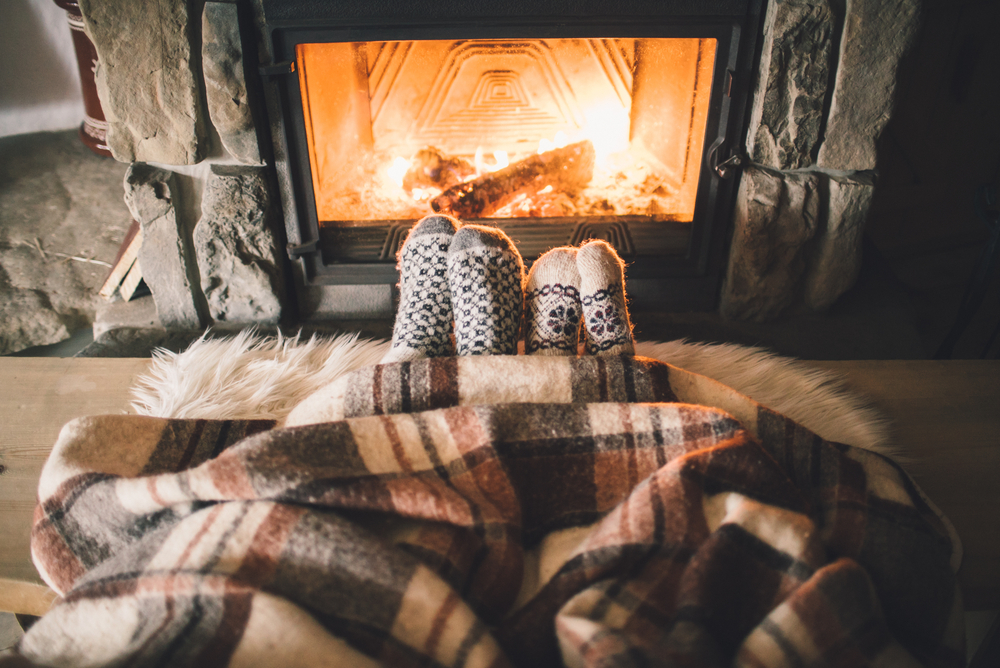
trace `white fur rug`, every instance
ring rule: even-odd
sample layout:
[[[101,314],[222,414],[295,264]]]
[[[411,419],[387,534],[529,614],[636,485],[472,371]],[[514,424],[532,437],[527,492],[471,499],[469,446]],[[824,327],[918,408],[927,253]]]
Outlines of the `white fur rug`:
[[[389,346],[388,341],[360,339],[357,334],[345,334],[329,338],[261,337],[249,329],[230,339],[200,339],[180,354],[162,350],[155,352],[150,369],[132,389],[133,407],[139,414],[160,417],[222,419],[283,419],[299,403],[315,391],[354,369],[378,363]],[[635,352],[714,379],[795,420],[826,439],[889,454],[888,422],[862,398],[849,392],[836,375],[762,349],[731,344],[700,344],[678,340],[664,343],[637,342]]]

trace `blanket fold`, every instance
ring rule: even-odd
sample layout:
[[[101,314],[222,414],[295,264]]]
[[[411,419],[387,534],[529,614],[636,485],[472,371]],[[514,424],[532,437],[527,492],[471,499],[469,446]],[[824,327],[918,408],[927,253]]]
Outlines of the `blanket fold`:
[[[32,540],[33,557],[45,580],[64,597],[24,638],[16,651],[39,664],[280,665],[496,666],[783,665],[961,665],[964,637],[953,561],[960,548],[951,527],[896,464],[881,455],[830,442],[715,382],[645,358],[533,358],[512,356],[421,360],[365,368],[308,399],[279,430],[270,421],[216,421],[104,416],[78,419],[65,427],[43,472]]]

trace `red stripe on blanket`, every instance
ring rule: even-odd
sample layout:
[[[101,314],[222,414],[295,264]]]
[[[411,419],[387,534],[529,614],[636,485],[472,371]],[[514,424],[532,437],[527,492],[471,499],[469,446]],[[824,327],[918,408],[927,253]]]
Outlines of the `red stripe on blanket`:
[[[439,608],[432,623],[430,632],[424,646],[423,650],[426,656],[432,657],[436,655],[439,642],[447,624],[448,620],[458,605],[460,599],[454,591],[451,590]]]
[[[214,459],[203,465],[211,478],[212,482],[222,495],[225,500],[252,500],[258,497],[239,454],[234,454],[232,450],[227,450]]]
[[[458,357],[434,358],[430,363],[430,390],[429,395],[434,398],[433,402],[429,402],[424,405],[424,409],[441,406],[450,406],[459,404],[458,372],[457,374]]]
[[[280,561],[280,556],[290,535],[303,514],[307,512],[306,508],[280,504],[275,504],[257,530],[244,558],[234,576],[236,580],[255,588],[260,588],[272,578]]]
[[[407,473],[412,473],[414,469],[412,462],[405,451],[397,429],[393,420],[391,417],[383,417],[380,421],[389,440],[394,457],[399,464],[402,470]]]
[[[64,594],[70,589],[75,581],[87,570],[69,547],[55,525],[47,516],[41,504],[35,506],[30,542],[33,560],[46,577],[47,582],[55,588],[57,593]]]

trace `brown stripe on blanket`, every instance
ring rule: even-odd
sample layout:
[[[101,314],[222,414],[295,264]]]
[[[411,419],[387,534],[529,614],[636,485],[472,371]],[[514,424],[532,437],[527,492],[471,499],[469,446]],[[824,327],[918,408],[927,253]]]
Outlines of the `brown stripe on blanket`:
[[[446,624],[459,604],[462,599],[453,591],[449,591],[444,601],[431,622],[431,628],[423,649],[427,655],[433,655],[437,653],[439,643]]]
[[[559,357],[490,356],[483,358],[432,358],[367,367],[354,372],[346,379],[342,414],[346,417],[401,413],[451,407],[460,404],[471,405],[534,401],[558,403],[625,402],[670,402],[678,400],[669,383],[670,367],[656,360],[626,356],[598,357]]]
[[[215,636],[194,659],[191,665],[210,667],[227,665],[242,638],[251,613],[254,595],[242,587],[227,582],[227,587],[221,601],[222,611]]]
[[[882,616],[870,582],[862,569],[850,559],[841,559],[818,570],[812,578],[788,597],[784,604],[775,609],[761,625],[761,630],[749,635],[738,651],[738,656],[750,665],[762,661],[772,666],[778,657],[773,655],[777,650],[788,665],[810,665],[821,661],[827,665],[869,665],[878,655],[886,653],[886,659],[895,654],[897,661],[889,661],[888,665],[908,665],[916,662],[894,640]],[[768,635],[774,643],[763,642]]]
[[[382,414],[409,413],[456,405],[459,397],[458,385],[457,358],[432,358],[367,367],[354,372],[346,381],[344,397],[344,416],[349,417]]]
[[[451,357],[436,358],[433,363],[426,365],[416,365],[420,373],[426,374],[427,379],[422,387],[427,388],[415,405],[415,410],[425,411],[436,407],[422,397],[438,397],[441,404],[446,405],[457,405],[459,398],[458,375],[457,377],[458,358]]]
[[[85,573],[87,568],[67,542],[73,538],[66,533],[73,530],[63,522],[61,517],[52,516],[62,509],[58,499],[50,499],[36,506],[33,515],[33,525],[31,531],[31,542],[32,558],[41,566],[39,569],[47,584],[58,593],[62,594],[69,590],[74,582]],[[61,486],[57,495],[61,496],[69,489],[75,488],[76,479],[70,479]]]
[[[99,599],[112,599],[128,597],[136,594],[139,589],[139,580],[135,577],[123,577],[119,575],[115,577],[100,577],[88,578],[66,594],[63,599],[67,603]],[[137,574],[142,571],[133,571]]]
[[[275,420],[210,421],[206,420],[165,420],[158,444],[143,468],[141,475],[156,473],[180,471],[203,463],[249,435],[273,428]]]
[[[82,570],[91,569],[139,538],[134,529],[136,515],[122,505],[116,491],[116,485],[121,479],[117,476],[91,472],[73,477],[63,482],[52,496],[37,505],[32,535],[33,551],[37,552],[36,565],[55,591],[65,592]],[[148,532],[162,524],[174,521],[176,516],[173,511],[160,508],[161,512],[150,517],[143,525]],[[54,550],[61,556],[51,559],[41,559]],[[98,515],[102,521],[95,524],[92,519]]]
[[[280,557],[285,548],[289,536],[302,515],[306,512],[306,508],[275,503],[265,519],[258,528],[234,576],[236,580],[258,589],[272,579],[276,571]]]

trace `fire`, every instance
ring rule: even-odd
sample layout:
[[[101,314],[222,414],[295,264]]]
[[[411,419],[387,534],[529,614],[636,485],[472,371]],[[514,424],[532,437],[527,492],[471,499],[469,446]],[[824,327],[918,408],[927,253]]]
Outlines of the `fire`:
[[[570,142],[566,134],[562,131],[558,131],[552,141],[544,138],[539,141],[538,149],[537,153],[540,154],[559,148],[563,148]]]
[[[494,217],[561,217],[583,215],[659,215],[676,209],[677,188],[668,183],[657,160],[630,145],[630,112],[615,99],[583,110],[584,126],[573,132],[559,131],[551,138],[539,139],[536,156],[587,141],[593,145],[594,166],[592,181],[581,191],[572,188],[565,192],[562,184],[547,183],[533,192],[510,193],[512,198],[490,215]],[[414,206],[425,207],[455,185],[482,178],[528,158],[531,154],[510,155],[506,151],[478,146],[473,156],[449,155],[429,145],[408,158],[394,157],[384,171],[394,185],[409,196],[401,198]]]
[[[509,165],[509,157],[507,152],[502,150],[493,151],[494,163],[491,165],[487,163],[484,156],[484,152],[481,146],[478,146],[475,153],[474,160],[474,164],[476,168],[476,173],[466,178],[466,181],[471,180],[486,173],[491,173],[499,170]]]
[[[403,187],[403,181],[405,176],[411,165],[411,161],[401,157],[395,157],[391,165],[386,170],[387,175],[401,188]]]
[[[584,113],[587,123],[578,137],[572,141],[588,139],[594,144],[598,167],[606,166],[610,158],[614,154],[623,152],[629,149],[630,118],[627,110],[618,104],[611,101],[586,109]]]
[[[629,114],[620,104],[611,101],[591,107],[583,112],[586,122],[584,127],[571,135],[559,130],[552,138],[539,139],[537,154],[542,154],[580,141],[589,140],[594,145],[598,170],[607,171],[615,161],[611,157],[629,149]],[[492,173],[511,165],[511,157],[506,150],[492,150],[492,162],[487,157],[487,150],[478,145],[472,160],[473,170],[459,180],[465,183],[486,174]],[[397,156],[385,171],[393,182],[405,190],[404,177],[415,166],[416,156],[409,159]],[[409,188],[412,199],[419,202],[429,200],[441,193],[443,189],[430,186]],[[547,194],[552,192],[552,187],[548,186],[537,194]]]

